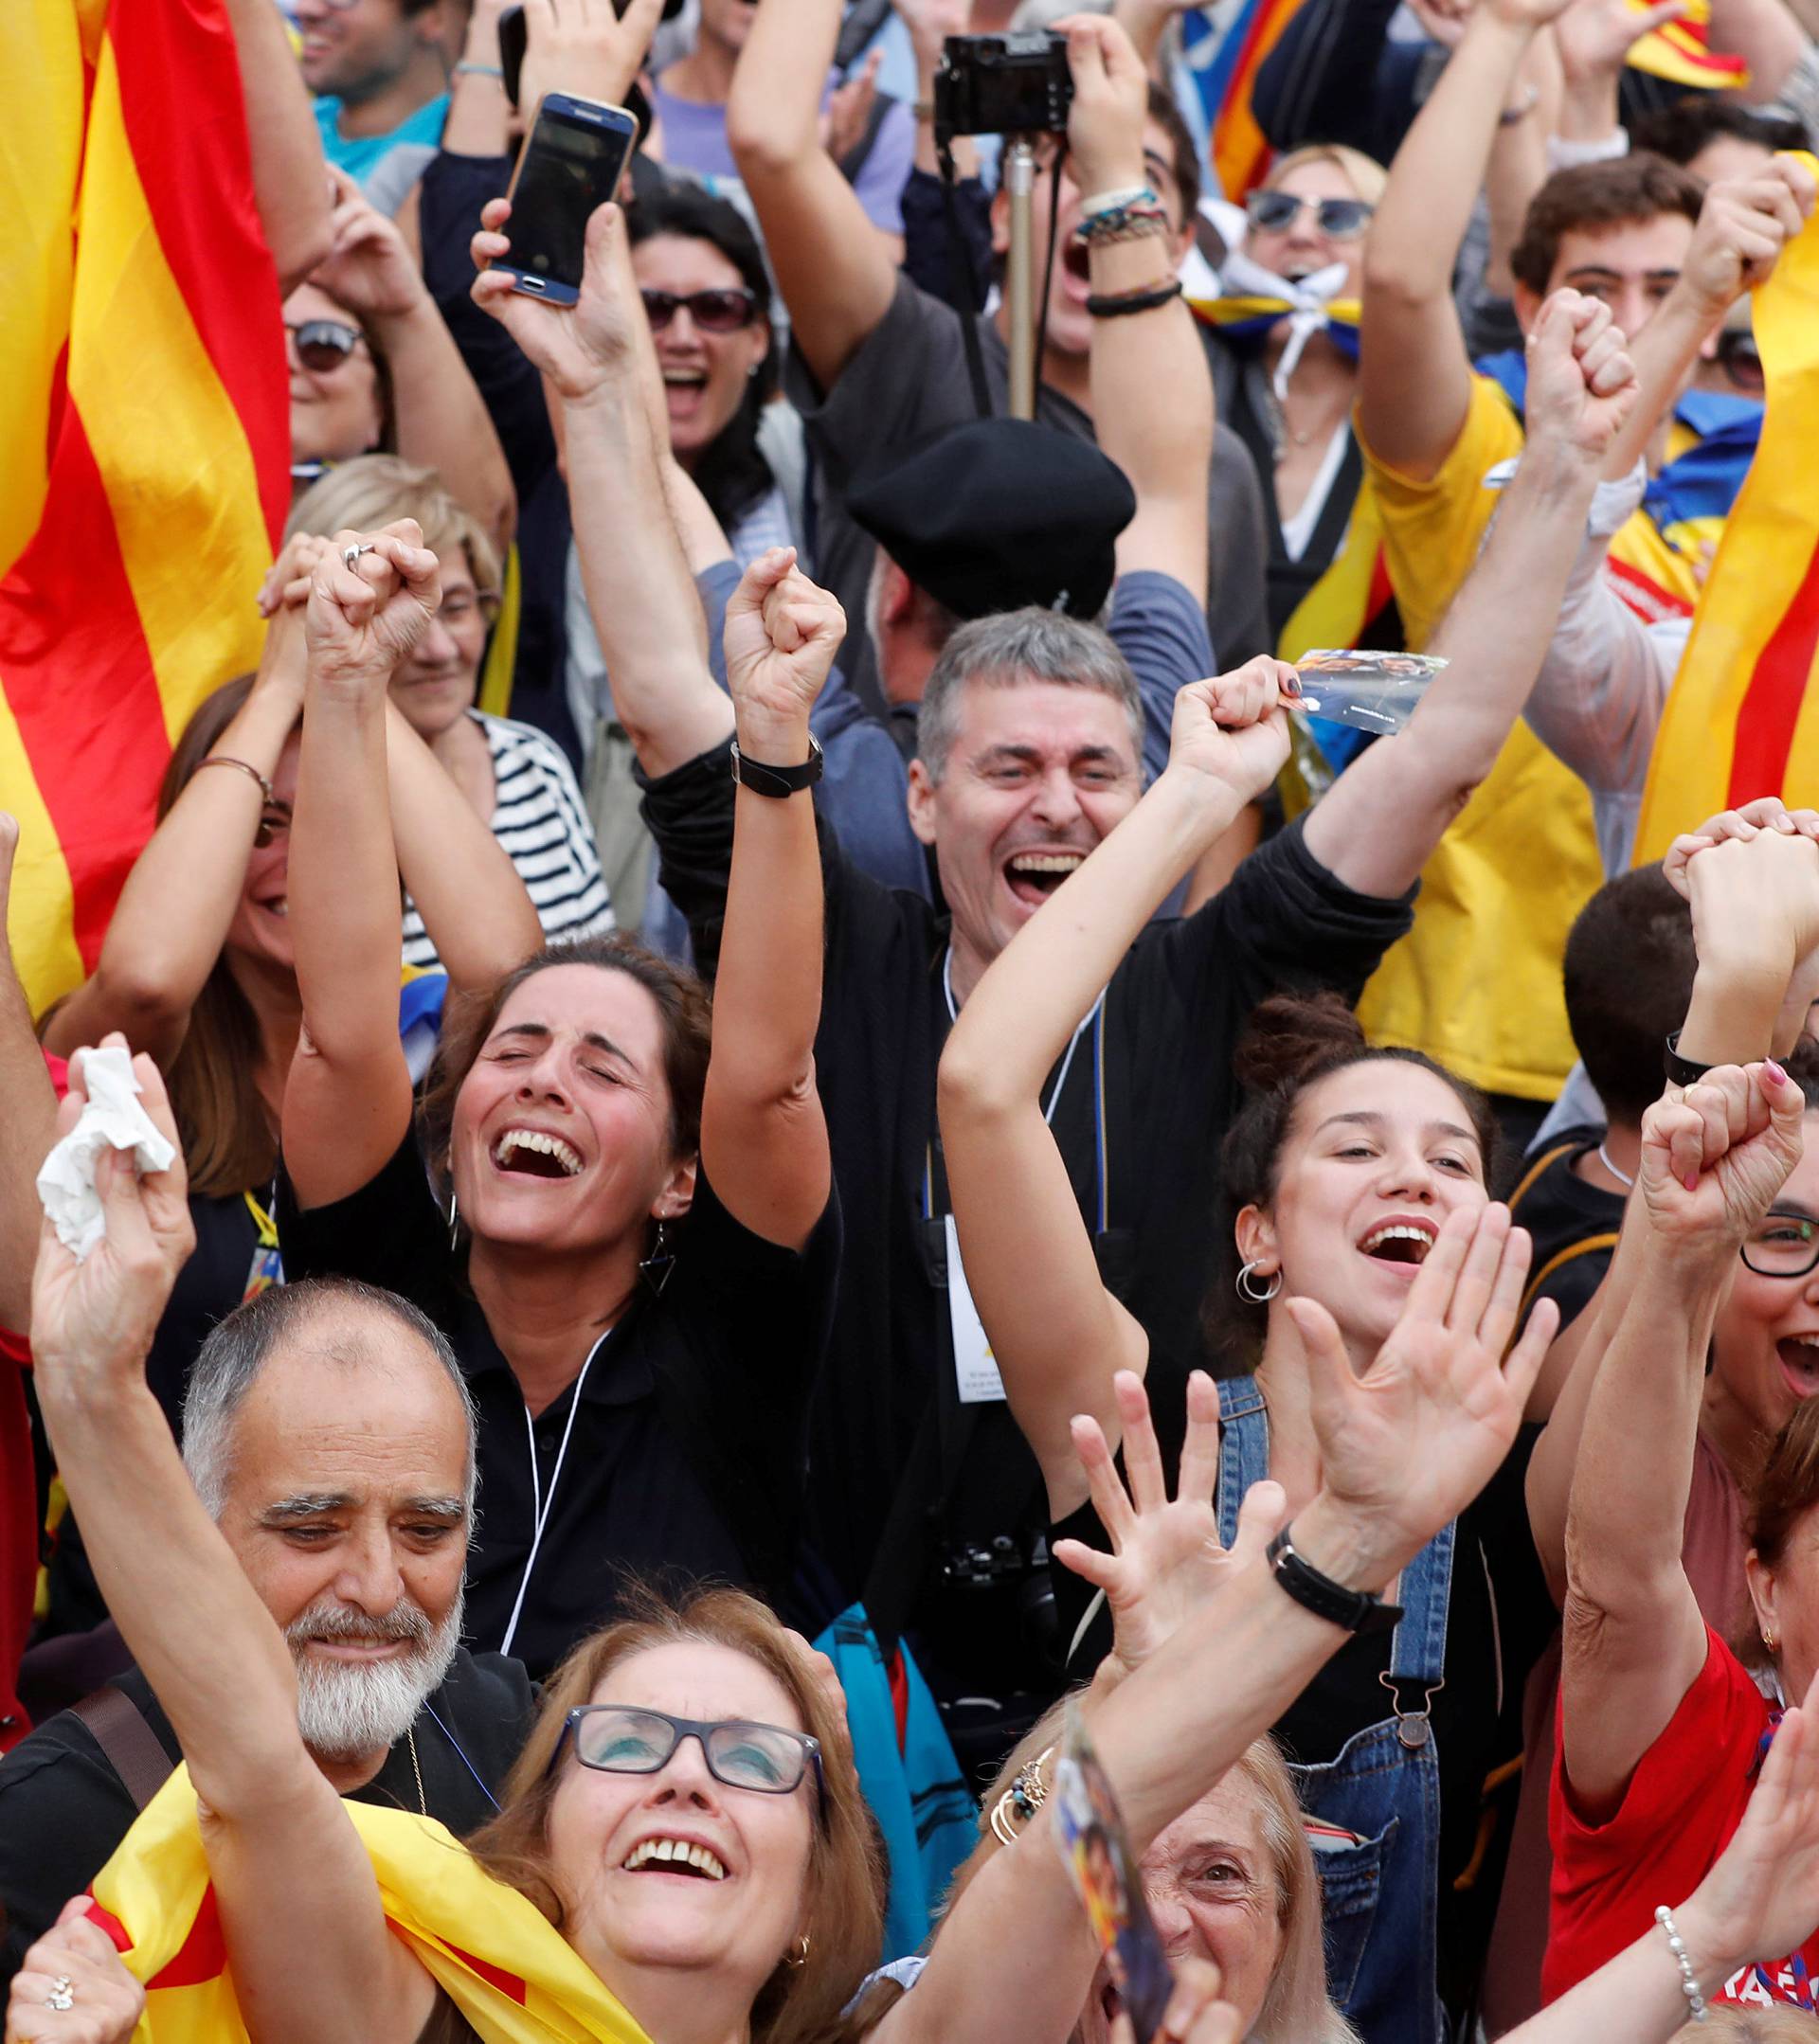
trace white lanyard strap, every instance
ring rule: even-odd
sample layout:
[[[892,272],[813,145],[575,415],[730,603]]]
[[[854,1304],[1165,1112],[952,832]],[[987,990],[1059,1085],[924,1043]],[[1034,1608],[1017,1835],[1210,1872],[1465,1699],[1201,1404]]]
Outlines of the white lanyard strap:
[[[498,1652],[509,1656],[531,1575],[553,1504],[571,1433],[583,1393],[586,1376],[599,1346],[598,1341],[585,1362],[577,1378],[552,1472],[548,1498],[543,1496],[538,1466],[534,1426],[528,1404],[524,1408],[529,1445],[533,1498],[533,1532],[531,1544],[510,1618]]]
[[[1067,1048],[1043,1111],[1045,1124],[1051,1126],[1071,1068],[1072,1059],[1081,1037],[1099,1015],[1103,1008],[1107,990],[1103,988],[1092,1006],[1077,1026]],[[943,962],[943,989],[951,1023],[957,1020],[957,1005],[951,983],[952,946],[950,942]]]

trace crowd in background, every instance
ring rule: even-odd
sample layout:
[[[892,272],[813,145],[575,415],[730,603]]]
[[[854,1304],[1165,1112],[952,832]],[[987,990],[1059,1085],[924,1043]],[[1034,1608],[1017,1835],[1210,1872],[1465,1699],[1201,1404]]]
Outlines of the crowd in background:
[[[292,502],[263,582],[223,596],[263,620],[256,669],[202,675],[90,970],[43,1001],[0,945],[0,1367],[27,1394],[0,1411],[0,1961],[9,2040],[598,2039],[615,2044],[1139,2044],[1121,1885],[1086,1910],[1047,1833],[1084,1724],[1113,1788],[1175,1984],[1160,2033],[1193,2044],[1792,2038],[1819,2019],[1819,789],[1810,563],[1774,601],[1750,564],[1803,537],[1819,407],[1819,6],[1794,0],[1263,0],[1235,11],[1163,1],[136,0],[223,16],[239,53],[257,217],[283,302]],[[513,288],[513,169],[546,94],[630,107],[639,140],[569,308]],[[1064,131],[952,136],[937,119],[948,38],[1051,29],[1071,87]],[[1322,715],[1315,652],[1431,655],[1388,726]],[[1015,418],[1010,176],[1031,145],[1035,416]],[[45,1156],[94,1126],[95,1240],[79,1250],[40,1204]],[[0,908],[35,816],[0,815]]]

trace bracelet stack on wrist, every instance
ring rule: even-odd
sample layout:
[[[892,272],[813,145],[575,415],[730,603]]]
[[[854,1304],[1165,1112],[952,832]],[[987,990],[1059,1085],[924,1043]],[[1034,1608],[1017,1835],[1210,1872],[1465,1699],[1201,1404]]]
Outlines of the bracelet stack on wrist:
[[[1106,213],[1139,206],[1160,206],[1160,196],[1145,184],[1131,187],[1109,188],[1083,200],[1080,207],[1082,220],[1090,220]]]
[[[1182,286],[1179,278],[1172,278],[1162,284],[1112,295],[1092,295],[1086,299],[1086,310],[1091,317],[1120,317],[1142,313],[1168,304],[1181,294]]]
[[[1690,2020],[1702,2023],[1706,2015],[1706,2003],[1701,1992],[1685,1944],[1679,1932],[1670,1910],[1664,1904],[1655,1910],[1655,1919],[1666,1934],[1669,1949],[1681,1972],[1681,1989],[1686,2000]]]

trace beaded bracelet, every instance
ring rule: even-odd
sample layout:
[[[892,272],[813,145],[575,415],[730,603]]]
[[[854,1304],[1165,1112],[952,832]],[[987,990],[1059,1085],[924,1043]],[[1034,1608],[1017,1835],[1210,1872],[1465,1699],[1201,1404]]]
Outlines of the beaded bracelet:
[[[1660,1906],[1655,1912],[1656,1921],[1666,1933],[1669,1949],[1678,1965],[1681,1975],[1681,1988],[1687,2003],[1690,2019],[1702,2023],[1706,2017],[1706,2003],[1700,1991],[1684,1941],[1680,1935],[1668,1907]]]
[[[1160,204],[1159,195],[1145,185],[1111,189],[1083,200],[1080,210],[1083,219],[1091,219],[1105,213],[1145,204],[1155,206]]]
[[[1090,247],[1112,245],[1150,238],[1163,238],[1169,233],[1169,223],[1161,213],[1131,216],[1122,224],[1103,228],[1096,223],[1091,224],[1092,231],[1080,233],[1076,236]]]
[[[1159,202],[1111,207],[1081,219],[1074,231],[1075,238],[1090,244],[1117,238],[1138,221],[1156,221],[1165,229],[1167,224],[1166,216]]]

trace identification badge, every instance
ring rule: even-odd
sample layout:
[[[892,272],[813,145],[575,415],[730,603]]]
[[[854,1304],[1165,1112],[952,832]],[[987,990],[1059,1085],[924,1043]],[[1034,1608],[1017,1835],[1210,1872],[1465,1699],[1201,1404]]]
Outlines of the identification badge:
[[[1091,1745],[1076,1703],[1070,1703],[1052,1800],[1055,1838],[1102,1951],[1115,1998],[1114,2007],[1127,2013],[1140,2044],[1158,2036],[1173,1987],[1173,1974],[1146,1903],[1138,1863],[1132,1852],[1113,1793]]]
[[[1004,1401],[1006,1395],[994,1355],[964,1275],[955,1220],[951,1214],[945,1217],[947,1288],[959,1401],[964,1405]]]

